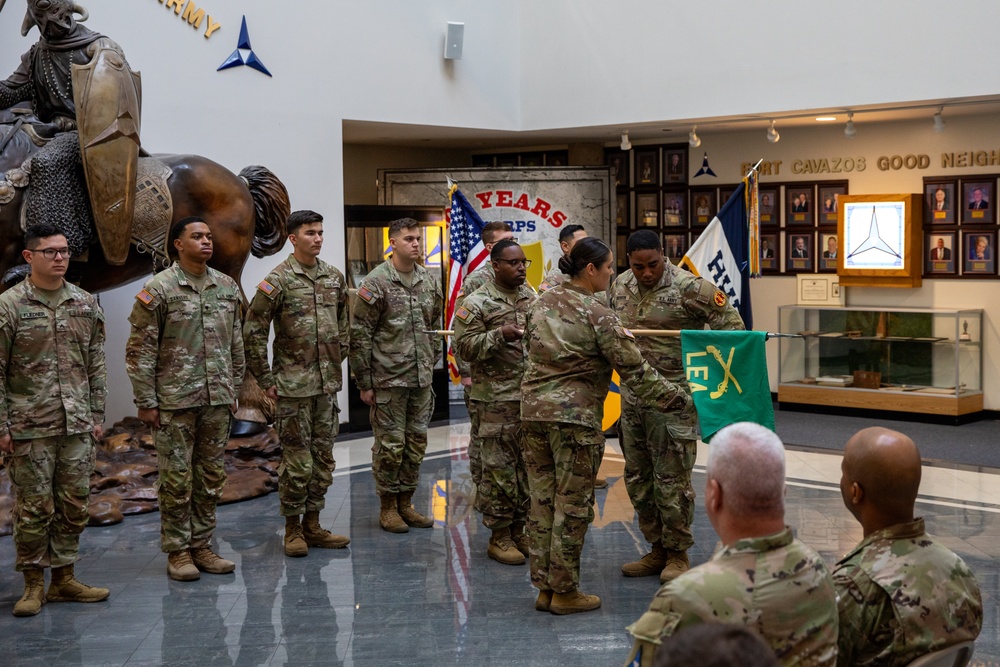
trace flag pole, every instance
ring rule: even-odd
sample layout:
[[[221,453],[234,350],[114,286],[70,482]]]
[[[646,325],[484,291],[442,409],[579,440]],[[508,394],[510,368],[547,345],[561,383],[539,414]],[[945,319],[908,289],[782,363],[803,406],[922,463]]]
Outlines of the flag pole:
[[[753,167],[751,167],[744,178],[748,178],[750,175],[758,170],[763,161],[762,157]]]
[[[636,336],[665,337],[680,337],[682,332],[679,330],[637,329],[628,329],[632,334]],[[803,338],[802,334],[783,333],[771,332],[764,332],[767,339],[774,338]],[[451,336],[455,334],[454,330],[424,330],[423,333],[432,335]]]

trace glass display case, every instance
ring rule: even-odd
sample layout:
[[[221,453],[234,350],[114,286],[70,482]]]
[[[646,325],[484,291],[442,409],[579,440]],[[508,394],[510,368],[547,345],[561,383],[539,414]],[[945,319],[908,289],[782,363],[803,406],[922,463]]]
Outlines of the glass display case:
[[[779,339],[778,403],[800,404],[921,413],[952,418],[983,411],[982,374],[982,310],[911,309],[860,307],[817,307],[791,305],[779,307],[779,332],[798,336]]]

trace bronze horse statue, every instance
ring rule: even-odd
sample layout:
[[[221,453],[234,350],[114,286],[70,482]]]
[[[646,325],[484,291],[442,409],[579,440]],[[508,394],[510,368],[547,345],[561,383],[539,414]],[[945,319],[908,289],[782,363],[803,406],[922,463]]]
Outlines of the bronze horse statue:
[[[211,229],[215,243],[215,252],[209,265],[232,277],[239,285],[241,272],[250,252],[256,257],[271,256],[282,248],[287,237],[285,224],[290,211],[287,190],[273,173],[261,166],[246,167],[237,176],[224,167],[204,157],[193,155],[158,155],[153,156],[173,171],[166,183],[172,199],[172,218],[167,225],[192,215],[201,216]],[[0,264],[0,293],[27,274],[27,266],[22,259],[23,233],[21,226],[21,210],[27,189],[4,178],[39,149],[24,130],[14,125],[0,125]],[[88,291],[97,292],[118,286],[163,267],[154,265],[154,256],[141,252],[133,245],[123,266],[112,266],[106,262],[99,242],[91,246],[79,285]]]

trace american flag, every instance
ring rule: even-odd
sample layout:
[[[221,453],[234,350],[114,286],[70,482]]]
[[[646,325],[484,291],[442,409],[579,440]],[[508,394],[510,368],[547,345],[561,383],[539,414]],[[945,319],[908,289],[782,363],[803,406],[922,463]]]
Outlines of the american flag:
[[[477,268],[489,257],[480,235],[485,224],[464,195],[459,191],[456,183],[449,190],[451,202],[449,232],[449,280],[445,324],[447,329],[452,329],[456,303],[466,276]],[[452,346],[449,342],[448,355],[448,364],[452,382],[458,382],[458,370]]]

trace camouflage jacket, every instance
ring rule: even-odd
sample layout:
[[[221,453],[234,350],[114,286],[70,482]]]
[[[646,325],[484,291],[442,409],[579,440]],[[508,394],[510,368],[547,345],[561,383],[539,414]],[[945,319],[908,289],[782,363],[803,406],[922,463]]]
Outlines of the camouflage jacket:
[[[431,384],[433,367],[440,358],[441,342],[440,336],[423,332],[440,327],[442,301],[440,286],[436,278],[420,265],[414,267],[412,288],[405,287],[390,259],[380,264],[365,277],[355,299],[350,338],[350,364],[360,390],[395,387],[425,387]]]
[[[601,299],[568,282],[540,295],[528,310],[525,339],[528,350],[528,361],[522,386],[522,418],[527,421],[549,421],[576,424],[600,430],[602,425],[604,405],[613,369],[619,373],[623,382],[645,401],[661,410],[684,410],[691,399],[682,388],[666,380],[644,361],[632,335],[621,323],[617,315],[603,304]]]
[[[487,259],[482,266],[479,267],[467,276],[464,281],[455,303],[455,312],[457,312],[463,304],[466,298],[486,283],[492,283],[495,275],[491,260]],[[459,352],[455,349],[455,359],[459,374],[463,378],[471,377],[471,371],[469,362],[463,359]]]
[[[558,257],[552,268],[544,277],[538,288],[538,293],[541,294],[551,289],[568,281],[569,277],[560,270],[558,266]]]
[[[209,267],[207,279],[202,293],[194,288],[177,262],[148,281],[136,297],[129,320],[132,326],[126,349],[126,365],[138,407],[173,410],[210,405],[229,405],[237,399],[243,379],[245,363],[241,321],[241,296],[238,286],[231,278]]]
[[[826,565],[814,551],[793,537],[791,529],[786,529],[764,537],[742,539],[722,548],[707,562],[686,572],[660,588],[646,613],[626,629],[637,639],[632,653],[642,650],[642,665],[651,665],[654,647],[686,626],[707,622],[737,623],[755,631],[770,645],[783,666],[832,666],[836,664],[838,619],[836,594]]]
[[[28,278],[0,295],[0,435],[8,433],[16,440],[87,433],[104,420],[106,394],[105,339],[104,316],[95,297],[66,281],[54,301],[34,287]]]
[[[909,523],[899,524],[871,534],[837,564],[832,579],[839,595],[840,632],[838,665],[875,665],[891,667],[906,665],[920,656],[961,642],[973,640],[979,635],[983,620],[983,607],[980,592],[974,575],[961,558],[926,533],[923,518]]]
[[[455,329],[455,344],[458,352],[470,363],[473,382],[471,400],[487,402],[504,401],[520,401],[522,378],[526,361],[523,340],[507,341],[499,329],[506,324],[515,324],[524,329],[527,311],[536,298],[533,290],[525,283],[513,294],[505,292],[494,281],[490,281],[470,295],[456,311],[454,323]]]
[[[294,256],[289,256],[259,284],[244,323],[243,333],[248,369],[257,379],[264,390],[276,385],[280,396],[303,398],[323,394],[334,394],[342,388],[342,361],[348,356],[349,328],[349,311],[347,287],[343,274],[336,268],[320,260],[316,268],[316,283],[312,280]],[[267,345],[269,330],[274,321],[273,367],[268,365]]]

